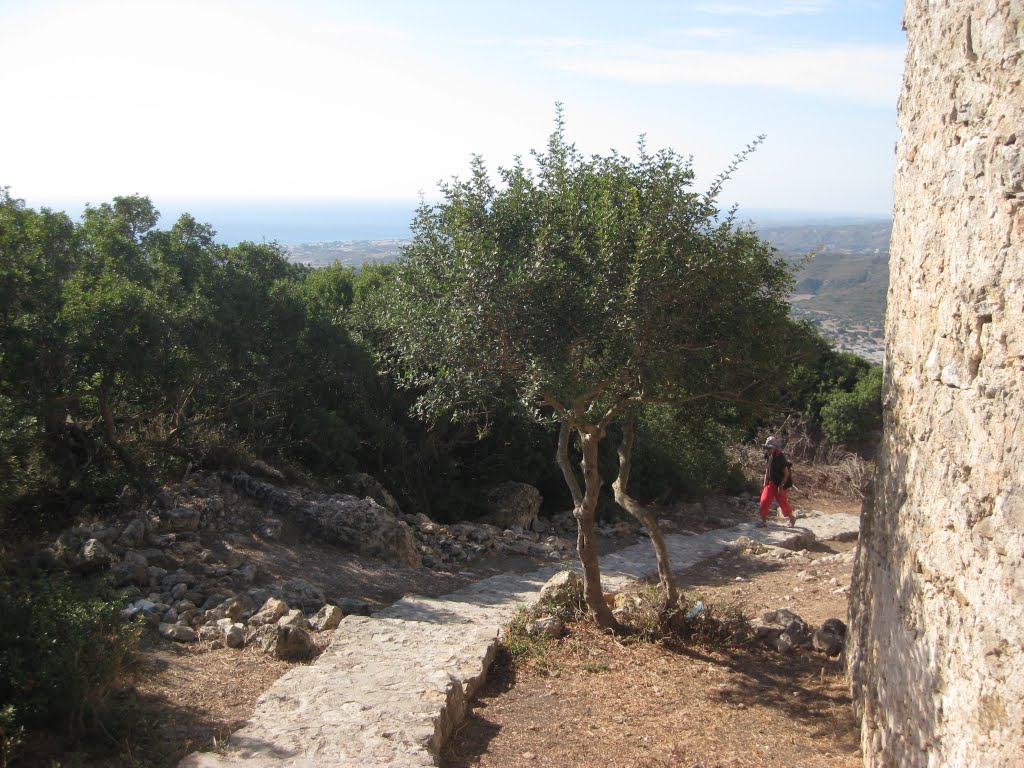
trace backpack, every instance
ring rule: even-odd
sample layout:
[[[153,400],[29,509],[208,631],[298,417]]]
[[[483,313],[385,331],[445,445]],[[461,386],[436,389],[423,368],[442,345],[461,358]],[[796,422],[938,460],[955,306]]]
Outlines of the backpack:
[[[781,487],[784,489],[788,489],[792,487],[794,483],[793,464],[788,459],[785,463],[785,467],[789,470],[788,476],[786,480],[784,480]]]

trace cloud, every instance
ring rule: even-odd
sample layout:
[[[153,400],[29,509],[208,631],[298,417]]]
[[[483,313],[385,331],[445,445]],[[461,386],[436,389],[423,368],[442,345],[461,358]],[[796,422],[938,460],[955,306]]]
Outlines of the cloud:
[[[625,44],[591,41],[585,46],[570,47],[533,40],[531,49],[549,67],[605,79],[643,83],[700,83],[730,86],[768,88],[827,96],[837,100],[876,105],[895,105],[900,83],[904,54],[903,46],[875,44],[796,45],[752,48],[736,51],[709,51],[696,49],[658,47],[646,44]]]
[[[690,27],[678,30],[677,34],[682,37],[705,39],[720,39],[732,37],[737,34],[737,29],[726,27]]]
[[[787,0],[786,2],[776,3],[761,2],[756,5],[752,4],[723,2],[707,3],[697,6],[696,11],[715,15],[750,16],[768,18],[801,14],[814,14],[824,12],[834,4],[829,0]]]

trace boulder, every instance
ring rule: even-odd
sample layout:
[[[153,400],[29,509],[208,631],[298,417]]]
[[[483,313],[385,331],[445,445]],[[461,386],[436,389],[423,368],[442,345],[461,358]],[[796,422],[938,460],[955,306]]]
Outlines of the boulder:
[[[580,575],[574,571],[564,570],[551,577],[541,590],[539,597],[540,602],[550,603],[560,607],[573,607],[579,605],[583,597],[583,581]]]
[[[187,587],[191,587],[197,584],[198,578],[193,574],[179,568],[173,572],[160,574],[164,569],[159,569],[150,572],[152,575],[159,578],[159,582],[164,590],[169,591],[179,584],[183,584]]]
[[[252,600],[246,595],[237,595],[221,603],[217,608],[220,611],[233,622],[237,622],[249,616],[253,613],[254,607]]]
[[[166,532],[195,532],[200,528],[201,516],[198,510],[182,507],[174,507],[160,512],[160,529]]]
[[[264,604],[257,613],[252,616],[248,622],[252,625],[271,625],[276,624],[279,619],[288,613],[289,607],[287,603],[271,596]]]
[[[839,656],[844,649],[847,631],[846,623],[837,618],[829,618],[814,633],[811,638],[812,646],[817,650],[831,657]]]
[[[114,586],[123,586],[129,584],[144,585],[148,585],[149,581],[146,565],[131,561],[127,557],[121,562],[115,563],[111,566],[110,571]]]
[[[809,642],[809,627],[803,619],[788,609],[783,608],[763,613],[760,619],[752,622],[752,627],[757,638],[762,639],[772,646],[781,651],[786,651],[795,646],[802,646]]]
[[[253,634],[252,638],[261,651],[267,654],[286,661],[302,661],[311,658],[316,652],[316,647],[307,631],[298,626],[260,626]]]
[[[222,640],[224,635],[224,630],[217,624],[205,624],[197,629],[196,632],[199,640],[206,642],[212,642]]]
[[[342,609],[336,606],[327,604],[323,606],[309,621],[311,628],[316,631],[323,631],[335,629],[340,623],[344,616]]]
[[[285,490],[254,479],[242,472],[234,472],[226,476],[236,488],[266,504],[276,513],[286,513],[306,528],[312,527],[331,544],[362,554],[405,566],[420,567],[421,559],[416,546],[416,539],[408,525],[371,498],[361,499],[346,495],[319,496],[311,502],[297,492]],[[263,535],[275,536],[281,531],[273,532],[262,530]],[[263,524],[263,530],[269,525],[269,521]]]
[[[397,516],[402,514],[400,506],[393,496],[376,478],[364,473],[353,473],[346,478],[346,484],[352,495],[364,498],[369,497],[382,507]]]
[[[133,549],[141,546],[145,541],[147,531],[147,527],[144,520],[136,518],[128,523],[118,539],[118,543],[125,548]]]
[[[232,595],[209,589],[203,589],[202,593],[206,595],[205,599],[199,604],[200,610],[205,611],[209,611],[217,609],[223,604],[231,599]]]
[[[245,640],[245,628],[243,624],[239,623],[234,623],[224,631],[224,639],[228,648],[240,648],[244,646]]]
[[[559,618],[555,616],[543,616],[531,622],[527,625],[527,633],[534,636],[541,635],[557,639],[565,636],[565,629],[564,622]]]
[[[74,565],[77,570],[84,572],[91,572],[101,570],[111,564],[113,556],[99,539],[93,538],[86,541],[74,559]]]
[[[319,609],[326,601],[323,591],[315,585],[303,579],[293,579],[283,583],[280,588],[282,597],[288,605],[297,607],[304,611],[313,612]]]
[[[307,520],[312,523],[329,542],[365,555],[408,567],[420,567],[421,560],[411,528],[371,498],[360,499],[350,496],[333,496],[319,503],[307,505],[303,510]]]
[[[516,528],[527,531],[537,519],[542,499],[540,492],[534,486],[514,481],[508,481],[487,489],[484,494],[484,499],[486,512],[479,522],[491,524],[504,529]]]
[[[159,632],[164,637],[179,642],[194,642],[199,639],[198,633],[190,627],[182,624],[173,624],[161,623],[159,626]]]
[[[280,627],[284,626],[295,627],[299,627],[303,629],[309,629],[309,625],[302,611],[297,609],[292,609],[276,623]]]
[[[231,573],[232,582],[240,588],[250,585],[254,582],[257,574],[257,567],[251,563],[245,563]]]

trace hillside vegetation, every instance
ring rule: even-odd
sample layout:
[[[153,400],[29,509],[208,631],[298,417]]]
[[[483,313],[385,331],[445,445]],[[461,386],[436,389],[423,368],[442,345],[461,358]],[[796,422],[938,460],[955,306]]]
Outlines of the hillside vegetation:
[[[165,228],[148,197],[120,197],[86,209],[79,222],[49,209],[34,210],[0,187],[0,574],[6,622],[0,645],[0,757],[27,730],[48,726],[75,736],[87,731],[129,644],[113,594],[103,584],[43,567],[30,544],[39,537],[118,512],[120,498],[150,498],[194,470],[272,466],[286,481],[334,487],[351,472],[368,472],[395,495],[405,512],[445,522],[476,518],[485,488],[510,478],[539,488],[547,513],[585,507],[590,522],[631,511],[648,524],[647,502],[693,498],[711,489],[751,490],[728,449],[783,421],[816,443],[869,446],[880,421],[879,371],[858,357],[838,352],[809,325],[789,317],[790,267],[753,232],[720,218],[713,198],[728,172],[704,195],[691,192],[690,166],[673,152],[583,159],[556,131],[535,177],[520,166],[500,171],[504,186],[493,187],[479,161],[470,180],[451,182],[440,205],[422,207],[414,224],[415,239],[396,262],[314,268],[294,263],[276,243],[219,244],[211,228],[186,214]],[[70,698],[41,693],[58,680],[75,681]],[[56,651],[24,665],[37,643]]]

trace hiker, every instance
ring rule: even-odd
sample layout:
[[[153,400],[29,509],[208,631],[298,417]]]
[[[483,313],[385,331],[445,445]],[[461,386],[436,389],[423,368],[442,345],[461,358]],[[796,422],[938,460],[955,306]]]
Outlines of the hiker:
[[[795,516],[788,499],[788,488],[792,485],[791,476],[791,464],[787,460],[781,449],[781,442],[774,436],[769,436],[764,445],[766,463],[762,494],[761,493],[758,527],[765,527],[767,518],[773,501],[777,501],[779,507],[783,515],[788,521],[788,526],[792,528],[795,524]]]

